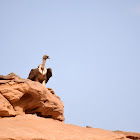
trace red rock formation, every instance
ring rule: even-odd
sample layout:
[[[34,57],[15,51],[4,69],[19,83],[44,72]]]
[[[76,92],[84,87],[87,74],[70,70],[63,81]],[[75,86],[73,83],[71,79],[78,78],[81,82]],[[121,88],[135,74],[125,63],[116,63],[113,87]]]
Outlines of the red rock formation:
[[[52,118],[56,120],[64,121],[63,108],[64,107],[63,104],[58,96],[55,95],[53,90],[49,88],[50,89],[48,89],[38,82],[35,82],[28,79],[23,79],[13,73],[10,74],[6,76],[0,76],[0,103],[0,116],[2,117],[6,117],[24,114],[36,114],[39,116],[47,118]]]
[[[36,82],[29,80],[23,79],[13,73],[6,76],[0,75],[0,140],[129,140],[131,139],[136,140],[140,140],[140,133],[136,133],[119,131],[114,131],[114,132],[106,130],[94,128],[90,126],[86,126],[86,128],[78,126],[67,124],[64,123],[63,108],[63,104],[58,96],[56,96],[54,92],[50,87],[48,89],[38,82]]]

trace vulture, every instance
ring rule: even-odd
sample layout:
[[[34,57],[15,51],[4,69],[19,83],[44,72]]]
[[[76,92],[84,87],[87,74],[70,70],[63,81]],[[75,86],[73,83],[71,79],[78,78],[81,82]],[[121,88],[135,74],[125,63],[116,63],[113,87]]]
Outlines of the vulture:
[[[46,59],[50,59],[48,55],[44,55],[43,58],[43,63],[38,66],[39,67],[35,69],[31,69],[30,73],[29,74],[28,79],[30,79],[30,80],[39,82],[45,86],[45,85],[48,81],[49,79],[52,75],[52,69],[50,68],[46,69],[45,67]]]

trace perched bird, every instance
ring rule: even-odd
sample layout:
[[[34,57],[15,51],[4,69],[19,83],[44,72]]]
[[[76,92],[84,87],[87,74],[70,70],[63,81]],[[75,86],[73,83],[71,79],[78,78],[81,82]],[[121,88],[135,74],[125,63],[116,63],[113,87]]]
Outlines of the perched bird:
[[[39,82],[45,86],[45,85],[48,81],[49,79],[52,75],[52,69],[50,68],[46,69],[45,67],[46,61],[46,59],[50,59],[48,55],[44,55],[43,58],[43,63],[38,66],[39,67],[35,69],[31,69],[30,73],[29,74],[28,79],[30,79],[30,80]]]

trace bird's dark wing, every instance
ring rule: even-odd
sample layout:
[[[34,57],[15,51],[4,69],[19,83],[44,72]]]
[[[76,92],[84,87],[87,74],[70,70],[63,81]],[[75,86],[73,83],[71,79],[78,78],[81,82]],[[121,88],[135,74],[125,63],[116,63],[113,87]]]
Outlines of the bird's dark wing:
[[[35,81],[35,77],[38,71],[38,69],[31,69],[30,73],[29,74],[28,79],[33,80],[31,81]]]
[[[50,68],[47,69],[46,79],[46,83],[47,83],[49,79],[52,75],[52,69]]]

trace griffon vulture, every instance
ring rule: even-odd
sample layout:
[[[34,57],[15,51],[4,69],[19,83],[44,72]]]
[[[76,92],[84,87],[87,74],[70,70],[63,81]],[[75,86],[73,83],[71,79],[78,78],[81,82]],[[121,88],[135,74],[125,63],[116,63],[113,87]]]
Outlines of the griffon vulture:
[[[31,70],[29,74],[28,79],[32,80],[33,81],[37,81],[44,85],[45,87],[45,85],[48,81],[49,79],[52,75],[52,69],[50,68],[46,69],[45,67],[46,59],[50,59],[48,55],[44,55],[43,58],[43,63],[38,66],[38,68],[34,69]]]

